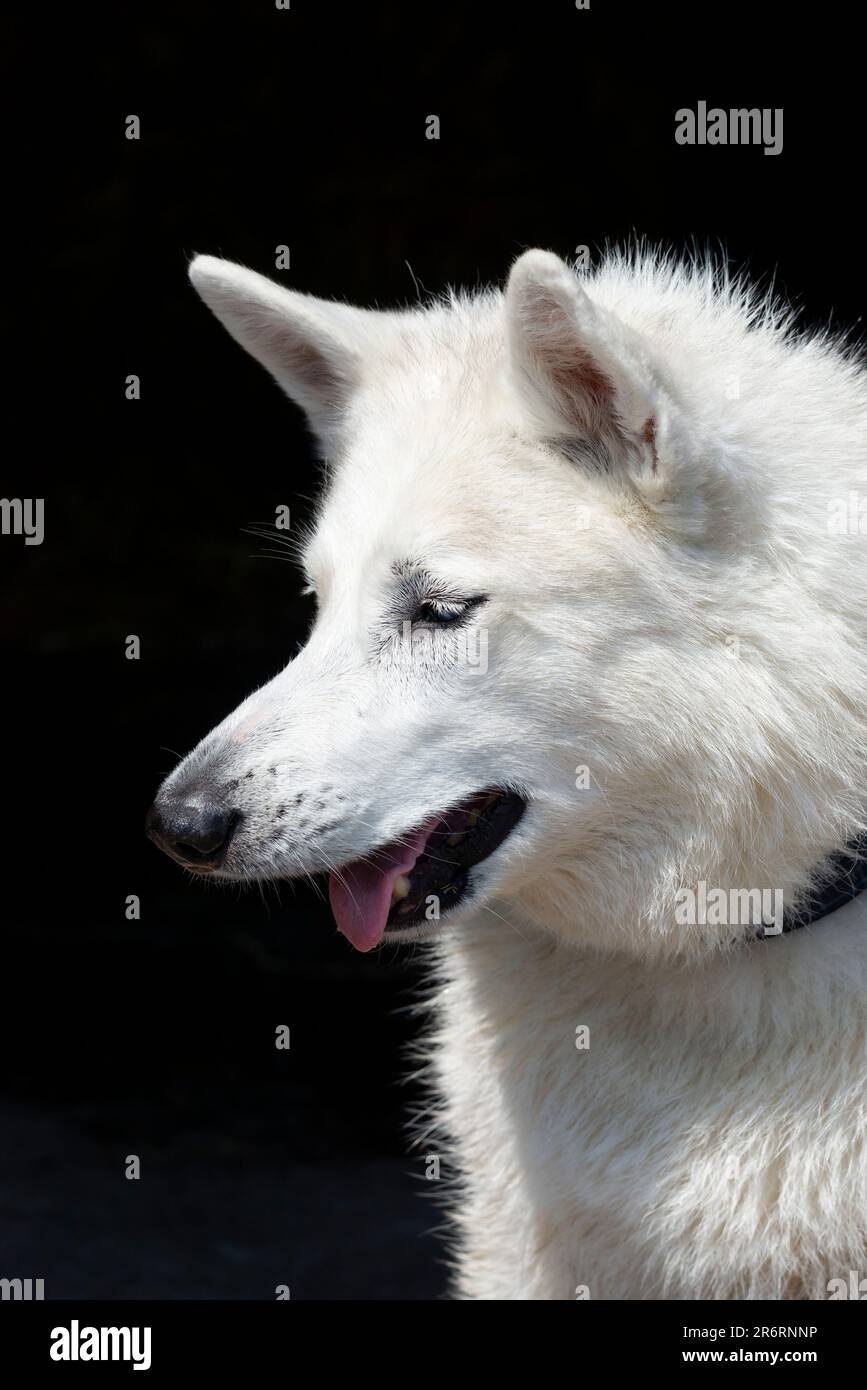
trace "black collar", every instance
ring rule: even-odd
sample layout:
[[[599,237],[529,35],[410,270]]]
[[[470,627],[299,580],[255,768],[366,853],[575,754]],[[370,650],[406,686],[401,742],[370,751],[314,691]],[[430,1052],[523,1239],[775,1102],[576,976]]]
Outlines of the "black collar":
[[[867,832],[847,845],[844,850],[830,857],[818,878],[818,885],[802,907],[784,913],[782,933],[775,934],[785,934],[821,920],[854,899],[867,889]]]

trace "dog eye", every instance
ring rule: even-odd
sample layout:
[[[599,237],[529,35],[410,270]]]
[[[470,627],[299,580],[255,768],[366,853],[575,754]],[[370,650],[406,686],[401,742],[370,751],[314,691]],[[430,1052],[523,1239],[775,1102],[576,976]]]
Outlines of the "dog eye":
[[[484,601],[482,595],[462,601],[433,599],[424,600],[417,605],[411,619],[412,623],[440,626],[456,625],[463,621],[471,611]]]

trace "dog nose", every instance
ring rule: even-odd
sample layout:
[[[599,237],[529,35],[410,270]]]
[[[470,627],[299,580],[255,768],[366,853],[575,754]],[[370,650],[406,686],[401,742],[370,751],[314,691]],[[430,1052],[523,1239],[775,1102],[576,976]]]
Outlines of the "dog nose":
[[[161,849],[186,867],[199,868],[217,868],[224,862],[234,830],[240,817],[236,811],[220,807],[210,802],[190,802],[181,798],[163,797],[157,799],[147,815],[145,829],[149,838]]]

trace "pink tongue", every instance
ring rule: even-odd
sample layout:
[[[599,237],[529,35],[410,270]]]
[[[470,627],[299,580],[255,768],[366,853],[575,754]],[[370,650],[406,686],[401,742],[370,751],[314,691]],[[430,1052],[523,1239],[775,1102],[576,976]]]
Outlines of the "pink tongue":
[[[389,844],[365,861],[356,861],[343,868],[339,875],[332,873],[329,879],[329,899],[338,928],[360,952],[369,951],[382,939],[390,909],[393,884],[398,876],[411,871],[423,850],[435,822],[429,822],[401,842]]]
[[[415,831],[404,840],[380,849],[369,859],[359,859],[328,878],[328,895],[338,928],[351,941],[357,951],[369,951],[381,941],[392,903],[392,889],[397,877],[414,869],[417,860],[436,821],[428,821],[427,825]]]

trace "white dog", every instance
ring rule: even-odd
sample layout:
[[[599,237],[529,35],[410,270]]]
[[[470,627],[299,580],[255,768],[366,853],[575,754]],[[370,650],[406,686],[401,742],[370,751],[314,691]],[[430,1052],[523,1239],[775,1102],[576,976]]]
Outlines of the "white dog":
[[[580,277],[554,255],[534,249],[515,261],[506,289],[403,311],[372,312],[291,292],[244,268],[205,256],[192,261],[191,281],[214,313],[305,411],[329,465],[326,495],[301,557],[320,612],[302,654],[207,736],[164,783],[150,816],[150,835],[183,864],[221,880],[284,878],[330,868],[332,906],[340,930],[362,951],[384,941],[431,940],[437,986],[428,1057],[455,1228],[456,1297],[489,1299],[658,1298],[827,1298],[840,1280],[867,1276],[867,908],[861,852],[867,842],[867,380],[851,351],[826,336],[798,336],[784,313],[719,273],[641,255],[607,258],[595,273]]]

